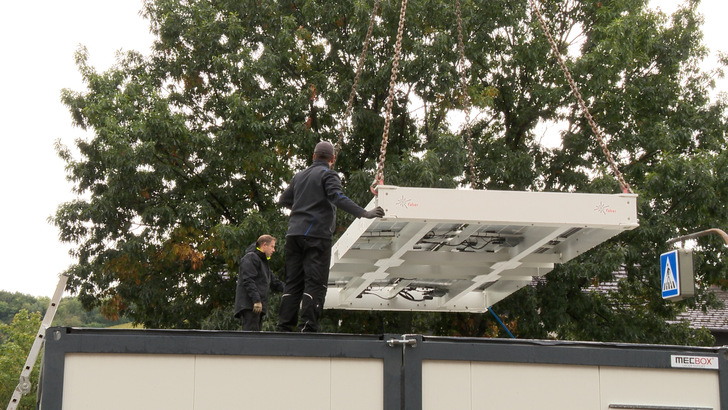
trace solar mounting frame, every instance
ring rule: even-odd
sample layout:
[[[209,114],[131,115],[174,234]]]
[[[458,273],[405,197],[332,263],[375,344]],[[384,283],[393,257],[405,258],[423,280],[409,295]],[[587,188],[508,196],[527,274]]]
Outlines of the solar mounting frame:
[[[637,194],[594,194],[398,187],[383,185],[378,187],[378,194],[367,207],[380,206],[387,212],[384,218],[355,220],[333,246],[325,308],[361,310],[484,312],[491,306],[554,268],[555,264],[567,262],[624,231],[638,227],[637,208]]]

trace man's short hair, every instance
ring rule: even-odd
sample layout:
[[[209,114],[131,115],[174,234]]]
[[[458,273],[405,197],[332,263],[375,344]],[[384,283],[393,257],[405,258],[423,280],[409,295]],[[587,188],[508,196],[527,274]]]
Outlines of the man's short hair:
[[[322,160],[329,161],[334,157],[335,153],[334,146],[330,142],[326,141],[320,141],[316,146],[314,150],[314,159],[318,159]]]
[[[276,238],[270,235],[264,234],[259,237],[256,242],[256,246],[258,247],[269,244],[274,241],[276,241]]]

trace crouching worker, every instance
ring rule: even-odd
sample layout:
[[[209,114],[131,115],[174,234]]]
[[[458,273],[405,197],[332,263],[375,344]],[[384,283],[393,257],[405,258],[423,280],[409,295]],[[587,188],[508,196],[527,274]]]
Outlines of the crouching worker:
[[[245,254],[240,261],[235,300],[235,317],[241,319],[242,325],[242,330],[251,331],[260,331],[263,319],[267,312],[269,296],[269,290],[280,292],[284,290],[284,285],[271,271],[269,267],[269,259],[275,251],[276,238],[269,235],[261,235],[256,242],[248,247]]]

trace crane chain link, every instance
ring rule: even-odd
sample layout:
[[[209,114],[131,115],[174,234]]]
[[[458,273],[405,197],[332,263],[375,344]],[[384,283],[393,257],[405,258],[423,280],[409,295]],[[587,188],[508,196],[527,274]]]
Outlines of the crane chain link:
[[[344,132],[353,109],[353,103],[364,63],[368,50],[379,5],[382,0],[376,0],[374,4],[362,51],[357,63],[357,67],[351,91],[348,100],[344,116],[342,120],[342,125],[339,130],[338,140],[335,146],[335,155],[337,157],[343,143]]]
[[[474,189],[476,186],[475,166],[472,139],[472,131],[470,121],[470,115],[471,101],[467,87],[465,59],[463,35],[461,5],[460,0],[456,0],[456,8],[458,37],[459,59],[461,69],[460,74],[463,96],[463,108],[465,115],[466,138],[468,150],[468,157],[471,185]]]
[[[371,191],[376,194],[376,186],[384,183],[384,168],[386,156],[386,151],[388,143],[388,137],[391,119],[391,115],[398,69],[401,50],[401,46],[405,19],[407,3],[407,0],[402,0],[399,23],[395,48],[395,52],[390,80],[388,97],[386,105],[385,121],[377,170],[375,176],[374,180],[370,187]]]
[[[544,18],[534,0],[528,0],[532,9],[537,16],[541,27],[546,36],[557,59],[558,63],[565,75],[572,91],[576,98],[583,113],[597,138],[598,142],[604,153],[611,168],[619,182],[624,193],[633,193],[630,185],[626,182],[605,142],[603,137],[599,129],[579,91],[574,80],[565,64],[562,56],[558,49],[558,47],[547,26]]]

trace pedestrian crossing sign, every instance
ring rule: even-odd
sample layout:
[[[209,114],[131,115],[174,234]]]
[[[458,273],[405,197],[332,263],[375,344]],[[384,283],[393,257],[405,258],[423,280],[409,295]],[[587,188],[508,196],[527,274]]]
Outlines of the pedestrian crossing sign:
[[[668,298],[676,296],[680,294],[679,285],[679,266],[677,262],[678,257],[677,254],[678,250],[673,251],[662,254],[660,258],[661,272],[662,298]]]
[[[675,250],[664,253],[660,256],[661,276],[661,290],[663,299],[680,300],[694,295],[693,263],[692,258],[692,251],[688,250]]]

